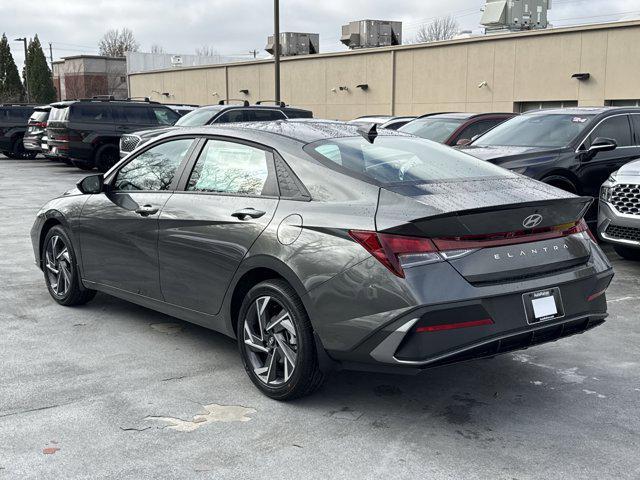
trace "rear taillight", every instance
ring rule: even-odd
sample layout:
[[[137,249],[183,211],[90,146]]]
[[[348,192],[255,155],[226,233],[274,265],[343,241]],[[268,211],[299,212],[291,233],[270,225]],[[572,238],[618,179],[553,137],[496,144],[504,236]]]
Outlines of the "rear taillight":
[[[29,126],[41,128],[46,128],[47,126],[47,122],[31,122],[29,125]]]
[[[402,278],[406,277],[403,268],[438,262],[461,257],[480,249],[540,241],[563,237],[589,231],[586,223],[583,219],[578,222],[551,227],[522,231],[480,235],[439,238],[429,238],[405,236],[358,230],[349,231],[350,236],[393,273]]]

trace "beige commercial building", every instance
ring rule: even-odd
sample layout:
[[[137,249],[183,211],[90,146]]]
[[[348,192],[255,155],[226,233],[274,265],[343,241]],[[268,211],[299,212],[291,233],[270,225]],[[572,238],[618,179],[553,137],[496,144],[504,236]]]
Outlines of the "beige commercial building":
[[[640,21],[624,22],[472,37],[449,41],[285,58],[282,62],[282,99],[288,103],[313,110],[316,117],[350,119],[367,114],[420,114],[437,111],[516,111],[555,106],[592,106],[637,104],[640,99]],[[135,74],[129,76],[131,96],[148,96],[158,101],[210,104],[224,98],[238,98],[253,101],[274,98],[273,61],[266,60],[203,67],[185,68]]]

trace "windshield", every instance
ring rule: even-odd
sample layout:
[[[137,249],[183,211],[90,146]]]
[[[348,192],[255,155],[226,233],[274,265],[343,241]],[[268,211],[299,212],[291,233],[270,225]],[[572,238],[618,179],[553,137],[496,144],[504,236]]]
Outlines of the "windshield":
[[[594,115],[570,114],[532,114],[516,117],[499,125],[471,144],[478,146],[508,146],[531,147],[547,147],[556,148],[568,146],[588,125]]]
[[[312,143],[304,147],[307,152],[320,161],[338,169],[345,169],[350,173],[355,173],[382,185],[409,183],[437,183],[494,177],[514,177],[509,171],[451,148],[431,141],[403,136],[378,136],[372,144],[363,137],[354,137],[334,139]]]
[[[465,121],[464,119],[438,118],[426,118],[414,120],[399,129],[400,131],[411,134],[440,143],[444,143]]]
[[[208,108],[206,109],[198,109],[190,112],[179,119],[175,124],[177,126],[189,127],[202,126],[207,125],[213,116],[217,114],[219,110],[213,110]]]

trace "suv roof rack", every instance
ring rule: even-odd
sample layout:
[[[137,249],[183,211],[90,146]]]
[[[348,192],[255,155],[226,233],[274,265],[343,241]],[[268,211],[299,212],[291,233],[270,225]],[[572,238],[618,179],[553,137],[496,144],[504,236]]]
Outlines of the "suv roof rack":
[[[0,103],[0,107],[23,106],[37,106],[37,104],[29,103],[9,102],[7,103]]]
[[[231,101],[242,102],[242,105],[245,107],[251,106],[250,105],[249,101],[240,99],[227,99],[225,100],[220,100],[218,103],[218,105],[229,105]]]
[[[286,106],[285,102],[273,100],[261,100],[256,102],[256,105],[261,105],[267,103],[272,103],[281,108],[287,107]]]
[[[122,103],[131,102],[155,104],[160,104],[160,102],[152,101],[146,97],[143,99],[131,98],[121,99],[117,99],[113,96],[107,95],[98,95],[90,98],[68,99],[63,102],[124,102]]]

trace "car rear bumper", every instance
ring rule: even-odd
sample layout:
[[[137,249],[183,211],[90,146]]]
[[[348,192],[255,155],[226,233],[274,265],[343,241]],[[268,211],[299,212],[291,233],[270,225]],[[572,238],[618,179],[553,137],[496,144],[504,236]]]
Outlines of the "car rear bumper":
[[[23,139],[23,144],[25,149],[31,151],[42,152],[43,150],[42,146],[43,140],[43,135],[25,135]]]
[[[607,202],[601,201],[599,206],[598,221],[598,234],[601,239],[607,242],[628,247],[636,248],[640,248],[640,215],[624,214],[620,213]]]

